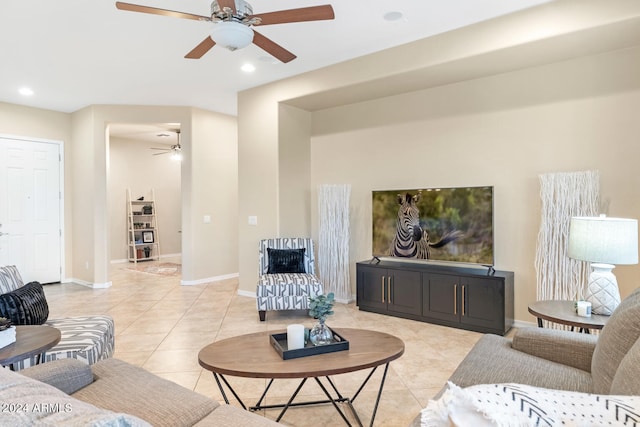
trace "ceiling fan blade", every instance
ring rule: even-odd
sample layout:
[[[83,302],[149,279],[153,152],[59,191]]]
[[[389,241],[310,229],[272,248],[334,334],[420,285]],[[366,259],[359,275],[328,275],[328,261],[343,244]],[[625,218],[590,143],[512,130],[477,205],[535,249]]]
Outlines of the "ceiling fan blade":
[[[128,11],[152,14],[166,16],[203,21],[211,21],[211,18],[206,16],[192,14],[188,13],[169,10],[139,5],[122,2],[116,2],[117,9]]]
[[[251,18],[260,18],[262,22],[258,25],[266,25],[286,23],[300,22],[322,20],[331,20],[335,18],[335,14],[331,5],[323,5],[319,6],[316,6],[278,11],[248,16]]]
[[[185,55],[185,58],[190,59],[199,59],[205,54],[216,44],[214,40],[209,36],[200,43],[193,49]]]
[[[171,151],[164,151],[166,152],[151,154],[155,156],[160,155],[166,154],[170,152]]]
[[[149,147],[149,149],[156,150],[160,150],[169,151],[172,149],[168,148],[163,148],[153,147]]]
[[[254,34],[253,43],[267,52],[282,62],[287,63],[291,61],[297,57],[295,55],[273,41],[254,30]]]
[[[237,13],[235,4],[235,0],[218,0],[218,4],[222,10],[223,9],[226,7],[230,8],[231,9],[233,14],[235,15]]]

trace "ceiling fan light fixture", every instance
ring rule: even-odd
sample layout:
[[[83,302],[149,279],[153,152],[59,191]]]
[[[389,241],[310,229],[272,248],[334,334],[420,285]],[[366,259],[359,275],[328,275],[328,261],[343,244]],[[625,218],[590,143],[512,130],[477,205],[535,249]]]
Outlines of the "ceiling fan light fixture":
[[[183,157],[182,154],[182,152],[180,148],[176,148],[171,151],[171,155],[170,156],[172,160],[177,161],[181,161]]]
[[[211,38],[219,45],[232,51],[246,47],[252,43],[254,35],[253,30],[245,25],[234,21],[223,21],[215,24],[211,32]]]

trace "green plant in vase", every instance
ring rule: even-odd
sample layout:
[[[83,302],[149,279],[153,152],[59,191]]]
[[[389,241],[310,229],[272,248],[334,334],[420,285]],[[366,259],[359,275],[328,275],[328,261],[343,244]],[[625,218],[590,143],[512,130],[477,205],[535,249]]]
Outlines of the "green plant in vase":
[[[325,345],[331,343],[333,339],[333,335],[330,329],[326,325],[325,323],[327,316],[334,314],[333,307],[335,302],[334,293],[329,293],[326,295],[319,295],[314,298],[309,298],[309,315],[319,321],[311,330],[309,334],[309,339],[313,345]]]

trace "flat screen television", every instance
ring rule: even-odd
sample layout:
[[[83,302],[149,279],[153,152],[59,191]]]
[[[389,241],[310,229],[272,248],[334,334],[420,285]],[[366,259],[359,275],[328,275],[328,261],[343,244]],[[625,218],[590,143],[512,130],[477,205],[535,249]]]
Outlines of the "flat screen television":
[[[435,188],[400,190],[372,191],[372,247],[374,257],[394,257],[421,260],[447,261],[478,264],[494,266],[493,217],[493,186],[478,187]]]

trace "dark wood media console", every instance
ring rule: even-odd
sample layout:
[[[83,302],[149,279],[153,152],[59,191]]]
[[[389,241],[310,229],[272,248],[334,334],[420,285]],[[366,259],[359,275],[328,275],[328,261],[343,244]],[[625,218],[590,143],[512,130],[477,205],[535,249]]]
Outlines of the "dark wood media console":
[[[378,263],[367,261],[357,262],[357,304],[360,310],[384,314],[485,333],[505,335],[514,324],[514,272],[490,270],[486,268],[477,268],[383,260]]]

